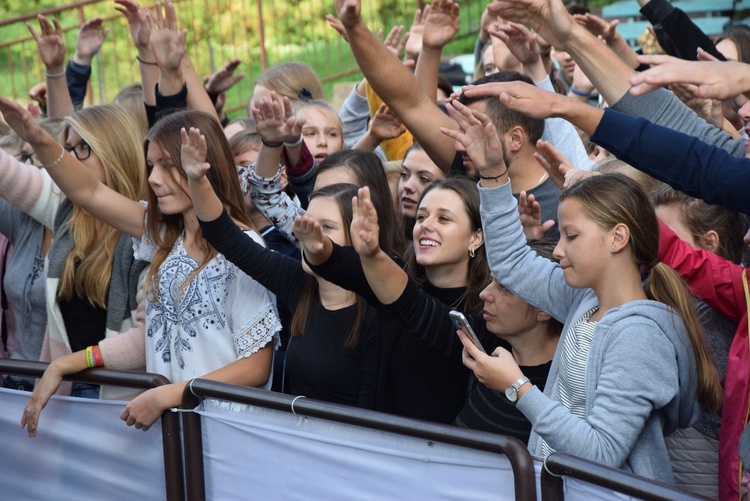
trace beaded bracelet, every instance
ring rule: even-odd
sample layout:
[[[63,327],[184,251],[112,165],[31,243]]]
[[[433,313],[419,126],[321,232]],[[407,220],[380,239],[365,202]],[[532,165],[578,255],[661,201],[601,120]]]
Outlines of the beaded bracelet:
[[[47,164],[41,166],[41,168],[46,169],[50,169],[58,165],[63,159],[64,155],[66,151],[63,147],[62,150],[58,158],[51,163]]]

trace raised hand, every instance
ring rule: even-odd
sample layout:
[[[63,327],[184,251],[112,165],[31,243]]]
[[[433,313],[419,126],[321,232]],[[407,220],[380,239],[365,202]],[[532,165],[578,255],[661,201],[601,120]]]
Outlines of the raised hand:
[[[352,203],[353,216],[350,228],[350,235],[353,246],[359,255],[365,258],[373,257],[377,255],[380,250],[379,243],[379,227],[377,213],[371,200],[370,191],[368,187],[363,187],[358,190],[357,196],[353,198]]]
[[[341,0],[337,0],[336,5],[338,16],[341,21],[343,26],[347,29],[355,27],[358,24],[362,22],[361,13],[361,0],[347,0],[341,3]]]
[[[183,127],[181,131],[182,144],[181,149],[181,161],[183,169],[190,180],[198,180],[204,177],[211,167],[206,161],[207,147],[205,137],[201,134],[199,129],[191,127],[188,133]]]
[[[546,41],[559,50],[566,50],[567,40],[576,23],[561,0],[498,0],[491,3],[486,7],[489,14],[500,17],[507,21],[513,21],[532,27],[534,31],[543,37]]]
[[[503,158],[502,149],[495,126],[486,114],[469,108],[456,101],[445,105],[449,114],[456,122],[461,130],[454,130],[441,127],[440,132],[456,140],[456,150],[465,151],[480,173],[488,169],[497,168],[507,171]]]
[[[35,85],[29,90],[28,95],[29,99],[37,102],[42,107],[46,106],[47,90],[46,82],[42,82]]]
[[[114,0],[118,7],[114,8],[124,15],[127,20],[132,39],[135,46],[140,50],[150,50],[150,35],[151,31],[150,24],[150,12],[144,9],[134,0]]]
[[[524,234],[527,240],[544,238],[545,234],[554,226],[555,222],[553,219],[542,223],[541,218],[541,206],[536,200],[533,194],[527,196],[527,192],[523,191],[519,195],[519,218],[523,227]]]
[[[698,86],[691,84],[684,84],[676,83],[670,85],[670,88],[676,97],[677,97],[687,106],[694,110],[698,115],[709,123],[718,128],[722,127],[724,120],[721,101],[709,98],[702,98],[698,96]]]
[[[381,104],[369,124],[370,131],[378,140],[383,141],[398,137],[406,131],[406,128],[399,119],[385,104]]]
[[[41,34],[37,32],[29,22],[26,25],[37,44],[39,54],[47,70],[52,73],[58,73],[64,70],[64,66],[66,51],[60,24],[57,19],[53,19],[54,26],[46,17],[40,14],[37,17],[39,23]]]
[[[21,139],[33,146],[42,142],[50,136],[42,129],[29,111],[9,99],[0,97],[0,110],[6,123],[12,128]]]
[[[537,42],[538,35],[531,31],[520,23],[494,23],[489,27],[488,31],[490,35],[498,38],[504,42],[510,51],[525,67],[533,65],[541,62],[541,57],[538,43]]]
[[[220,68],[209,77],[205,84],[206,91],[210,94],[220,94],[228,90],[245,77],[245,72],[240,72],[235,75],[234,72],[241,63],[240,59],[233,59]]]
[[[346,34],[346,31],[341,21],[337,17],[332,14],[327,14],[325,17],[330,26],[339,33],[344,40],[348,43],[348,38]]]
[[[406,55],[407,59],[416,60],[421,52],[423,43],[423,36],[427,17],[432,8],[431,4],[427,4],[423,9],[416,9],[412,24],[409,31],[409,39],[406,45]]]
[[[574,167],[566,157],[550,143],[546,141],[540,140],[537,143],[537,151],[533,155],[547,172],[550,178],[559,189],[563,190],[588,177],[599,174],[594,171],[585,171]]]
[[[90,65],[93,57],[99,52],[110,29],[101,27],[103,22],[102,18],[97,17],[84,22],[80,27],[77,37],[76,46],[76,51],[73,59],[77,64]]]
[[[155,6],[156,12],[154,19],[149,16],[150,38],[150,45],[160,71],[175,72],[179,70],[186,51],[186,40],[187,30],[179,31],[174,6],[171,1],[167,1],[162,15],[161,3],[157,1]]]
[[[290,99],[278,95],[272,90],[270,98],[262,98],[256,101],[254,106],[251,112],[255,121],[257,131],[266,145],[278,144],[279,146],[285,142],[293,143],[299,139],[302,125],[305,123],[305,119],[298,119],[293,116]]]
[[[621,22],[617,19],[608,22],[602,18],[590,13],[584,14],[577,14],[573,16],[574,20],[579,24],[584,27],[595,36],[600,37],[608,44],[612,44],[618,34],[615,27]]]
[[[434,0],[430,9],[427,13],[422,42],[424,46],[441,49],[454,38],[459,29],[459,5],[451,0]]]
[[[677,83],[690,83],[698,86],[698,96],[702,98],[710,98],[722,100],[727,100],[750,91],[750,66],[744,63],[729,61],[722,62],[710,61],[687,61],[664,55],[642,56],[638,55],[637,59],[640,63],[651,65],[649,69],[632,76],[629,81],[632,86],[630,92],[634,95],[641,95],[666,85]]]
[[[471,85],[464,87],[464,94],[468,97],[491,96],[497,96],[503,105],[510,109],[521,112],[533,118],[544,119],[552,116],[552,105],[562,99],[568,99],[553,92],[546,91],[524,82],[514,81],[515,82],[490,83],[475,86]]]
[[[326,238],[319,223],[312,217],[305,215],[295,217],[293,228],[293,232],[301,244],[304,254],[308,257],[318,255],[324,251]]]
[[[403,36],[405,29],[403,25],[396,25],[391,30],[387,36],[382,42],[388,50],[398,58],[400,59],[406,45],[410,36],[408,32]],[[382,35],[382,31],[379,30],[377,39],[380,39]]]

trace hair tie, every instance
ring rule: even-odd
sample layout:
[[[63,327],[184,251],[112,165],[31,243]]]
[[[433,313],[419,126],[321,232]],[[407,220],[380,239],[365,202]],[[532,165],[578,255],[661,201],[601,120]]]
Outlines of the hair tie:
[[[298,96],[300,100],[312,99],[312,93],[310,89],[306,88],[302,88],[299,93]]]
[[[661,262],[657,256],[652,262],[648,264],[648,267],[650,270],[653,269]]]

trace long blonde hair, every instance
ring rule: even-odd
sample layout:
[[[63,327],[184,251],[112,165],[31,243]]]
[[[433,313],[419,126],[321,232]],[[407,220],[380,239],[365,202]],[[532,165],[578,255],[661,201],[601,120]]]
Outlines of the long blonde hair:
[[[66,118],[63,135],[67,137],[71,129],[75,130],[98,157],[104,167],[105,185],[132,200],[141,200],[145,194],[145,160],[142,154],[142,139],[139,125],[131,114],[115,105],[108,104],[85,108]],[[121,233],[107,225],[103,235],[97,235],[97,219],[75,205],[70,224],[70,231],[74,240],[74,246],[63,266],[57,293],[58,300],[68,300],[75,294],[80,297],[87,298],[92,305],[102,308],[106,306],[114,253]]]
[[[561,201],[567,198],[573,198],[579,201],[587,215],[604,229],[608,230],[619,224],[625,224],[630,230],[629,245],[636,263],[641,269],[650,268],[650,273],[643,286],[644,291],[649,299],[661,302],[673,308],[681,318],[688,333],[695,357],[699,376],[697,394],[698,401],[708,409],[715,411],[720,408],[723,396],[718,374],[706,345],[703,332],[686,285],[680,276],[671,268],[658,260],[659,233],[658,221],[648,196],[637,182],[622,174],[606,174],[591,177],[575,185],[561,194]]]

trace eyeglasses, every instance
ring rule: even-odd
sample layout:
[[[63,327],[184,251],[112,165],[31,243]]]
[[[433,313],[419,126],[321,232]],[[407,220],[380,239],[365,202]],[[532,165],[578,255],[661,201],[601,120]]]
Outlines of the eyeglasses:
[[[90,146],[87,142],[82,140],[78,143],[72,146],[64,146],[64,149],[70,153],[73,153],[78,160],[82,161],[86,159],[90,156],[91,150]]]
[[[33,165],[37,165],[37,157],[35,153],[22,152],[15,155],[14,154],[14,158],[23,163]]]

